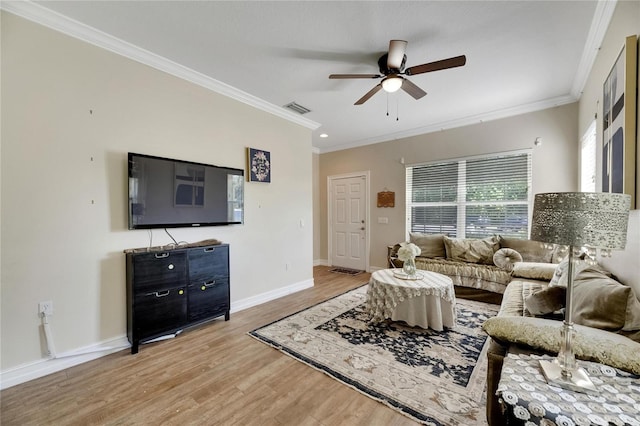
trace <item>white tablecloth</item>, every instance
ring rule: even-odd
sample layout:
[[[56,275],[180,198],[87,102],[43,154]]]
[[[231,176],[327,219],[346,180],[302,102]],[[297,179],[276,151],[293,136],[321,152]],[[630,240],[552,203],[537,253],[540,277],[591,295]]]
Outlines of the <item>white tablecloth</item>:
[[[395,277],[393,268],[373,272],[371,276],[367,293],[367,310],[371,316],[371,322],[380,322],[389,318],[395,321],[403,321],[410,325],[442,331],[444,327],[453,328],[456,322],[455,303],[455,295],[452,280],[444,275],[428,271],[419,271],[421,278],[417,280],[407,280]],[[401,268],[395,271],[402,272]]]

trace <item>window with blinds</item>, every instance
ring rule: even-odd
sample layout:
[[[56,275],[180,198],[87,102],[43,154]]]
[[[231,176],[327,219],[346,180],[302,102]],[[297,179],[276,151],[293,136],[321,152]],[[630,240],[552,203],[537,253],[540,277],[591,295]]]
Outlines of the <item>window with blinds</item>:
[[[596,192],[596,121],[594,120],[591,124],[582,138],[581,143],[580,182],[580,192]]]
[[[440,233],[459,238],[481,238],[497,234],[510,237],[527,238],[531,180],[531,151],[523,151],[409,166],[406,170],[407,227],[409,232],[419,232],[431,234]]]

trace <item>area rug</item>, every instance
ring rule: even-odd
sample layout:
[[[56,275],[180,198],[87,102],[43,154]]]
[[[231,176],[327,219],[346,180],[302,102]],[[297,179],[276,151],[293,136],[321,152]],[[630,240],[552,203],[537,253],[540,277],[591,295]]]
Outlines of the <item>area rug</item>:
[[[345,274],[354,276],[364,272],[365,271],[352,269],[349,268],[337,267],[329,270],[329,272]]]
[[[487,336],[481,331],[482,322],[497,313],[498,306],[459,298],[456,303],[457,323],[455,328],[441,332],[410,327],[398,322],[388,322],[372,325],[365,310],[367,284],[356,289],[250,332],[251,336],[321,371],[368,396],[393,408],[421,423],[431,425],[486,425],[485,407],[486,359]]]

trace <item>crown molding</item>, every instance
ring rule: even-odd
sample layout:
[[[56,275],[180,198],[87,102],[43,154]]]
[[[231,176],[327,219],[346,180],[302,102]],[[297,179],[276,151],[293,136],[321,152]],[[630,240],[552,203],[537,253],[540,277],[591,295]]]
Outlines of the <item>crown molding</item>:
[[[603,40],[612,18],[617,4],[617,0],[606,0],[597,2],[596,8],[579,65],[574,80],[570,94],[578,100],[581,96]]]
[[[307,128],[314,130],[320,127],[320,123],[302,117],[281,107],[277,106],[189,68],[84,24],[30,1],[0,1],[0,9],[67,35],[151,67],[251,106]]]
[[[367,145],[432,133],[475,124],[486,122],[537,111],[572,103],[578,100],[571,95],[567,95],[559,97],[552,98],[536,102],[489,112],[438,123],[431,124],[427,126],[416,128],[401,132],[393,133],[374,138],[365,139],[346,144],[320,148],[320,154],[325,153],[359,147]]]

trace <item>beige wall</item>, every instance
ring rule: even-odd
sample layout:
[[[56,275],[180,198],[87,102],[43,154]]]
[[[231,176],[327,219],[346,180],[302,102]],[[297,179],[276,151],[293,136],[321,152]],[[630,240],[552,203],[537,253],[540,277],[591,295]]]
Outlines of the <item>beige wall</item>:
[[[1,371],[45,360],[37,302],[52,300],[55,309],[51,324],[57,352],[62,353],[122,338],[126,331],[124,249],[149,245],[148,231],[127,231],[127,180],[126,155],[129,151],[245,169],[245,147],[251,146],[271,151],[273,168],[272,184],[245,183],[245,225],[171,230],[176,240],[192,242],[214,237],[230,244],[231,288],[232,305],[303,283],[312,283],[313,243],[311,130],[107,51],[3,12],[1,24],[2,72],[1,245]],[[161,230],[154,230],[153,245],[168,244],[172,240]]]
[[[320,195],[319,169],[320,159],[320,155],[314,152],[312,156],[313,160],[312,164],[313,178],[313,254],[314,264],[316,264],[316,260],[320,258],[321,248],[321,242],[320,229],[319,225],[321,220]]]
[[[601,189],[601,151],[602,147],[603,85],[624,44],[626,37],[632,35],[640,35],[640,1],[619,1],[602,43],[591,71],[585,85],[579,104],[579,136],[585,132],[597,113],[597,141],[598,145],[597,174],[597,186]],[[640,149],[637,149],[636,184],[636,208],[640,208],[640,173],[638,169],[640,165]],[[637,146],[640,147],[640,132],[637,132]],[[640,71],[638,75],[637,88],[640,88]],[[640,122],[640,108],[638,108],[638,122]]]
[[[319,164],[320,221],[316,226],[321,239],[320,252],[315,254],[316,263],[327,262],[327,177],[332,175],[367,170],[371,171],[370,218],[370,264],[373,269],[386,266],[386,246],[405,240],[405,166],[400,163],[401,157],[408,164],[529,148],[533,148],[533,193],[556,191],[577,191],[578,162],[577,107],[576,103],[545,110],[459,128],[345,150],[321,154]],[[395,193],[395,208],[377,208],[376,194],[386,188]],[[542,137],[542,146],[534,147],[535,137]],[[388,224],[378,224],[378,217],[388,217]]]

